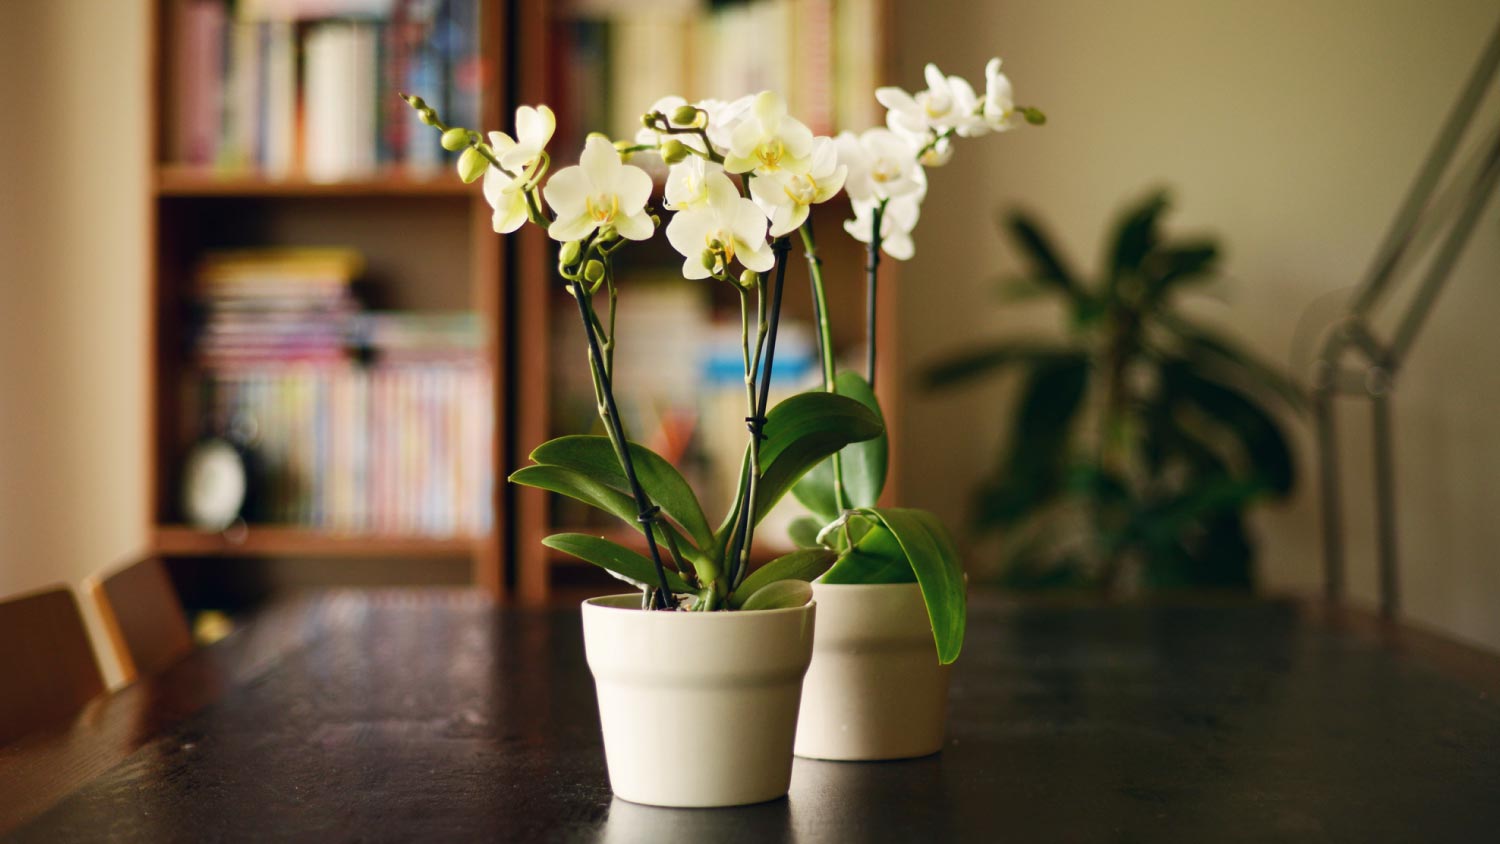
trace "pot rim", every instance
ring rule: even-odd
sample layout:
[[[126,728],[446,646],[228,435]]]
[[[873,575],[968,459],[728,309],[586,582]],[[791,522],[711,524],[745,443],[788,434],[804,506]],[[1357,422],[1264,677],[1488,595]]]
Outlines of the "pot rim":
[[[657,618],[666,618],[679,617],[701,619],[715,617],[731,618],[736,617],[766,617],[781,614],[797,614],[806,612],[816,606],[816,599],[811,599],[804,605],[796,607],[743,611],[745,610],[702,612],[665,612],[657,610],[647,611],[638,607],[641,592],[633,592],[608,595],[585,599],[582,603],[583,608],[601,611],[649,614]],[[614,606],[604,602],[630,598],[636,602],[637,606]]]
[[[819,581],[813,581],[812,585],[820,589],[855,592],[860,591],[873,591],[884,589],[905,587],[906,588],[914,588],[920,591],[920,582],[914,581],[895,583],[872,583],[860,584],[826,583]]]

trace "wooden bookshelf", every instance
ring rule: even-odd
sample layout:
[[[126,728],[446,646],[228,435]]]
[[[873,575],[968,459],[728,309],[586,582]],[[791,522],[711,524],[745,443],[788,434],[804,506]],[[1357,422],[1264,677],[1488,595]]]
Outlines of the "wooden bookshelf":
[[[508,592],[505,564],[510,522],[505,501],[506,448],[511,439],[507,342],[509,326],[505,241],[490,230],[490,211],[477,186],[463,185],[446,165],[426,179],[385,168],[355,180],[327,183],[301,177],[269,178],[251,173],[225,173],[171,162],[166,138],[174,80],[171,62],[175,0],[155,0],[150,5],[151,126],[148,203],[150,303],[148,333],[148,532],[154,553],[169,557],[212,560],[234,557],[402,558],[413,562],[458,557],[470,559],[473,582],[499,598]],[[185,420],[183,391],[192,373],[185,349],[187,307],[195,261],[207,248],[322,245],[330,240],[366,251],[385,269],[383,282],[394,287],[397,300],[479,312],[488,339],[482,357],[493,378],[493,471],[496,481],[491,501],[493,529],[484,536],[354,535],[306,527],[256,524],[222,533],[200,532],[180,524],[176,503],[181,461],[192,434]],[[509,3],[504,0],[477,0],[482,27],[478,43],[484,86],[480,111],[484,125],[497,125],[508,108]],[[444,279],[438,289],[426,289],[426,278]],[[418,277],[413,266],[430,270]]]
[[[570,303],[555,273],[553,248],[543,231],[527,226],[513,237],[516,346],[525,362],[514,371],[513,387],[520,412],[515,419],[515,466],[526,465],[525,455],[536,445],[552,437],[573,432],[556,430],[550,415],[556,367],[584,365],[581,359],[553,360],[549,340],[554,312]],[[629,527],[577,527],[558,523],[552,495],[533,489],[513,489],[514,590],[516,599],[529,604],[554,604],[622,590],[621,584],[588,565],[540,544],[543,538],[555,532],[589,532],[644,551],[644,539]],[[862,341],[864,312],[863,249],[842,231],[842,221],[853,215],[843,199],[813,209],[819,249],[824,258],[835,345],[842,350]],[[515,14],[515,87],[518,103],[557,102],[555,68],[565,61],[553,36],[559,10],[552,4],[520,3]],[[895,366],[895,261],[882,263],[879,297],[878,356],[885,364],[878,369],[878,386],[890,431],[895,432],[900,425]],[[889,74],[891,4],[883,0],[849,4],[874,14],[868,48],[874,54],[882,85]],[[810,321],[812,310],[800,244],[796,245],[787,278],[783,317]],[[758,565],[782,553],[757,540],[752,562]],[[899,484],[894,456],[884,499],[894,502]],[[679,266],[682,258],[666,249],[659,258],[664,266]],[[565,161],[570,151],[561,149],[555,154]]]

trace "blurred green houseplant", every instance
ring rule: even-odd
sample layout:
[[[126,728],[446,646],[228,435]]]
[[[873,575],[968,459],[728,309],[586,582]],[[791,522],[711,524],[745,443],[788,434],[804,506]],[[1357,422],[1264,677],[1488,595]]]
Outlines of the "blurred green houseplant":
[[[968,350],[938,363],[927,374],[933,388],[961,386],[981,377],[1016,371],[1022,379],[1000,467],[975,493],[975,529],[1000,532],[1004,545],[1002,581],[1017,587],[1068,586],[1114,590],[1130,577],[1143,587],[1250,587],[1253,575],[1253,546],[1244,524],[1247,510],[1260,501],[1287,496],[1296,481],[1293,455],[1270,407],[1302,409],[1301,392],[1285,377],[1177,310],[1179,296],[1214,276],[1220,252],[1213,240],[1169,240],[1159,225],[1169,199],[1159,191],[1125,211],[1112,237],[1104,279],[1087,284],[1068,264],[1035,220],[1014,213],[1004,224],[1028,264],[1028,276],[1005,284],[1007,299],[1060,299],[1068,315],[1065,340],[1005,339]]]

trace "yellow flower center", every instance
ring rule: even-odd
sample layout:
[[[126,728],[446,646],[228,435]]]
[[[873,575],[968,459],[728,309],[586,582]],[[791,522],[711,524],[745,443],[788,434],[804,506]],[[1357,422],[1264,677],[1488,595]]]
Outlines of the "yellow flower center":
[[[611,224],[617,213],[619,204],[618,196],[613,194],[601,194],[597,196],[587,197],[585,201],[586,210],[590,218],[595,222],[601,225]]]
[[[754,156],[759,163],[761,169],[770,170],[776,170],[780,168],[781,161],[785,154],[785,146],[779,138],[774,138],[757,146]]]
[[[784,187],[785,194],[795,203],[801,205],[809,205],[816,201],[819,187],[812,175],[805,175],[794,176]]]
[[[874,181],[881,183],[892,181],[901,176],[901,169],[886,159],[882,158],[876,161],[871,170],[871,176]]]
[[[710,251],[722,251],[725,266],[734,260],[735,254],[735,244],[733,236],[720,230],[705,235],[705,247]]]

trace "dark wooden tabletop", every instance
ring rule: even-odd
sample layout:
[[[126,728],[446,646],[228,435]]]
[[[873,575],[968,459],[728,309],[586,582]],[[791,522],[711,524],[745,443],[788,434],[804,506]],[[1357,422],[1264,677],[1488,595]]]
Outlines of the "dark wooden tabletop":
[[[1286,603],[1106,607],[1019,605],[977,597],[966,650],[955,672],[949,745],[936,757],[893,763],[796,762],[789,799],[738,809],[669,811],[611,799],[577,610],[498,610],[471,593],[340,593],[282,605],[163,675],[101,700],[64,731],[0,749],[0,826],[13,841],[463,840],[658,842],[817,841],[1495,841],[1500,834],[1500,661],[1416,636],[1377,636]]]

